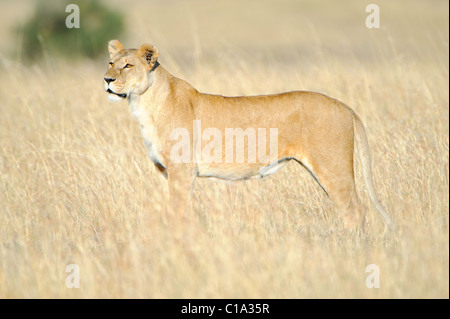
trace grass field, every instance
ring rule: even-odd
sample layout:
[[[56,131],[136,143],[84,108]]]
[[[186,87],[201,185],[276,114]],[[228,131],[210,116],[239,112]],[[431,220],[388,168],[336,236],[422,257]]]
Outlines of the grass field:
[[[0,1],[1,28],[0,65],[0,298],[414,298],[449,298],[449,70],[448,1],[380,1],[381,29],[365,28],[365,5],[359,1],[207,1],[130,1],[128,20],[129,37],[121,40],[127,48],[150,42],[159,48],[161,64],[170,72],[194,85],[199,91],[227,95],[265,94],[293,90],[319,91],[342,101],[354,108],[365,123],[370,144],[375,183],[380,199],[398,226],[397,233],[390,233],[368,199],[358,161],[356,167],[358,191],[368,210],[365,233],[345,230],[336,208],[303,167],[291,163],[275,175],[263,180],[233,183],[196,180],[193,196],[195,210],[188,220],[165,217],[168,198],[166,181],[159,175],[146,154],[137,122],[130,116],[126,102],[114,104],[106,100],[102,80],[107,65],[106,44],[104,60],[71,62],[51,59],[30,66],[16,61],[9,53],[16,43],[7,31],[15,14],[22,19],[31,10],[33,1]],[[69,263],[79,265],[81,288],[66,288],[66,267]],[[380,270],[380,288],[366,288],[366,266],[376,263]],[[124,10],[122,1],[110,1],[111,6]]]

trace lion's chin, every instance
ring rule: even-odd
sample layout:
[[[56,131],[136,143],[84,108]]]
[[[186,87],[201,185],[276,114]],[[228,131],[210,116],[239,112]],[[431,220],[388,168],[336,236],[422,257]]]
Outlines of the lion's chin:
[[[116,94],[112,93],[108,93],[107,96],[109,101],[118,102],[122,101],[127,97],[125,96],[120,96]]]
[[[125,93],[117,93],[108,88],[106,91],[108,94],[108,99],[111,101],[121,101],[127,97],[127,94]]]

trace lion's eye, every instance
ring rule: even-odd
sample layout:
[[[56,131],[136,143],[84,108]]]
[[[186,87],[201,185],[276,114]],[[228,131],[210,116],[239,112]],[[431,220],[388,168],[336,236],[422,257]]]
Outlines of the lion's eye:
[[[109,64],[111,67],[115,64],[113,62],[109,62]]]
[[[130,64],[127,64],[122,68],[127,69],[131,68],[134,66]]]

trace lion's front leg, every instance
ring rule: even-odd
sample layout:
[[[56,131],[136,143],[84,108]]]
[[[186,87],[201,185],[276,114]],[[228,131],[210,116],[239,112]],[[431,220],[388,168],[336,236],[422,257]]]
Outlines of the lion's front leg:
[[[191,164],[173,164],[168,167],[168,182],[170,201],[168,206],[169,214],[176,218],[184,219],[189,218],[193,209],[192,204],[192,191],[196,176],[197,176],[195,166]]]

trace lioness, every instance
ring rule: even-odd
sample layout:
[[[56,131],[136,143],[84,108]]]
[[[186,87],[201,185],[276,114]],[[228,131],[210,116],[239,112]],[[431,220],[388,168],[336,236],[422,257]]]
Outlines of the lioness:
[[[138,120],[148,154],[158,170],[168,179],[171,202],[174,207],[187,207],[190,194],[196,177],[212,177],[221,179],[234,180],[262,177],[273,173],[290,160],[295,160],[307,169],[336,204],[342,213],[345,227],[354,227],[363,224],[365,212],[356,192],[353,163],[354,145],[358,148],[366,185],[371,200],[390,228],[394,229],[394,224],[376,196],[372,178],[368,143],[363,123],[351,108],[339,101],[319,93],[302,91],[260,96],[227,97],[200,93],[188,83],[173,76],[158,63],[158,50],[150,44],[144,44],[138,49],[124,49],[119,40],[111,40],[108,47],[110,58],[109,66],[104,77],[104,88],[111,100],[128,100],[131,113]],[[251,162],[249,152],[243,162],[231,161],[222,154],[213,161],[205,161],[197,149],[198,140],[190,139],[187,148],[198,156],[195,161],[174,159],[174,147],[179,143],[173,133],[181,128],[195,136],[195,123],[201,121],[202,127],[214,128],[215,138],[223,139],[228,128],[252,129],[256,130],[277,128],[278,147],[275,158],[266,157]],[[236,147],[249,151],[251,147],[241,139],[239,144],[236,137]],[[256,152],[270,144],[262,142],[256,146]],[[219,146],[226,142],[220,140]]]

